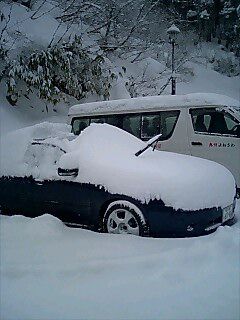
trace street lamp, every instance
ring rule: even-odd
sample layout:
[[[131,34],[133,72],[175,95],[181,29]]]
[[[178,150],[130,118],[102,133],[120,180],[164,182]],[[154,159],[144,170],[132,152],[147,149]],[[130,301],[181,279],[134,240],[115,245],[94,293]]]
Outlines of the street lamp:
[[[175,73],[174,56],[175,42],[176,36],[180,33],[180,29],[174,24],[172,24],[172,25],[167,31],[167,32],[169,36],[169,42],[172,46],[172,74],[171,78],[172,84],[172,93],[170,94],[175,95],[176,93],[176,78]]]

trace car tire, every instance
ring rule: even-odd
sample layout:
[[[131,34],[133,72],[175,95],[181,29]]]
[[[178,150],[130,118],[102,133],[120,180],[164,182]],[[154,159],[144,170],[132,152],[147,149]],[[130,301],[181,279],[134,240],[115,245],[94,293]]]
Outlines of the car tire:
[[[145,219],[141,211],[137,206],[132,203],[128,201],[118,200],[120,201],[115,201],[110,204],[107,208],[104,215],[103,220],[103,228],[104,232],[116,234],[130,234],[140,236],[149,236],[149,230]]]

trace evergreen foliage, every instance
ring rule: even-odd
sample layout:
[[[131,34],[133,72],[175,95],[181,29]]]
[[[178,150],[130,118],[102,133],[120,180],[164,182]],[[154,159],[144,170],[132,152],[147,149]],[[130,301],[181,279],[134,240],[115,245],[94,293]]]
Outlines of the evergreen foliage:
[[[110,78],[104,72],[102,66],[104,59],[100,54],[93,58],[82,46],[80,37],[75,36],[73,41],[59,44],[45,50],[35,52],[27,56],[22,53],[17,60],[8,60],[7,64],[2,72],[1,79],[5,79],[7,83],[7,90],[8,100],[12,101],[12,105],[16,102],[20,95],[28,96],[32,89],[36,89],[38,96],[43,99],[55,104],[66,95],[72,96],[79,100],[85,97],[88,92],[95,93],[107,99],[109,95],[110,83]],[[6,59],[6,54],[2,54]]]
[[[172,0],[171,5],[168,3],[176,12],[175,17],[179,20],[183,23],[187,24],[188,27],[193,28],[198,32],[201,40],[210,42],[213,38],[217,38],[219,44],[223,44],[228,49],[234,52],[240,58],[240,14],[238,14],[240,6],[240,1],[238,0]],[[166,1],[162,0],[160,2],[166,5]],[[181,18],[179,19],[178,14]]]

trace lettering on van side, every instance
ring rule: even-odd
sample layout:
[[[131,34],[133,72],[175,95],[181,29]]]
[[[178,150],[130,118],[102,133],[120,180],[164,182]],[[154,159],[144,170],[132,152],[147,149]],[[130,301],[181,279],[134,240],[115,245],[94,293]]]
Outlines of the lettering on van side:
[[[233,143],[223,143],[219,142],[221,143],[211,142],[209,143],[209,147],[235,147],[235,144]]]

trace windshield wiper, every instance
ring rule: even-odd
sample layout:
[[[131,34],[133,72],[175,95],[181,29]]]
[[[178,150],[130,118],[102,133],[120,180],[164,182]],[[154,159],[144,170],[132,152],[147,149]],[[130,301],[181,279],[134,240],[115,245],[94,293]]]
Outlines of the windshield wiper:
[[[149,148],[155,143],[156,143],[161,139],[159,138],[163,135],[162,134],[158,134],[158,135],[153,137],[153,138],[149,140],[147,146],[141,149],[135,153],[135,157],[136,155],[137,157],[147,150]],[[154,152],[156,146],[156,144],[153,149]]]

